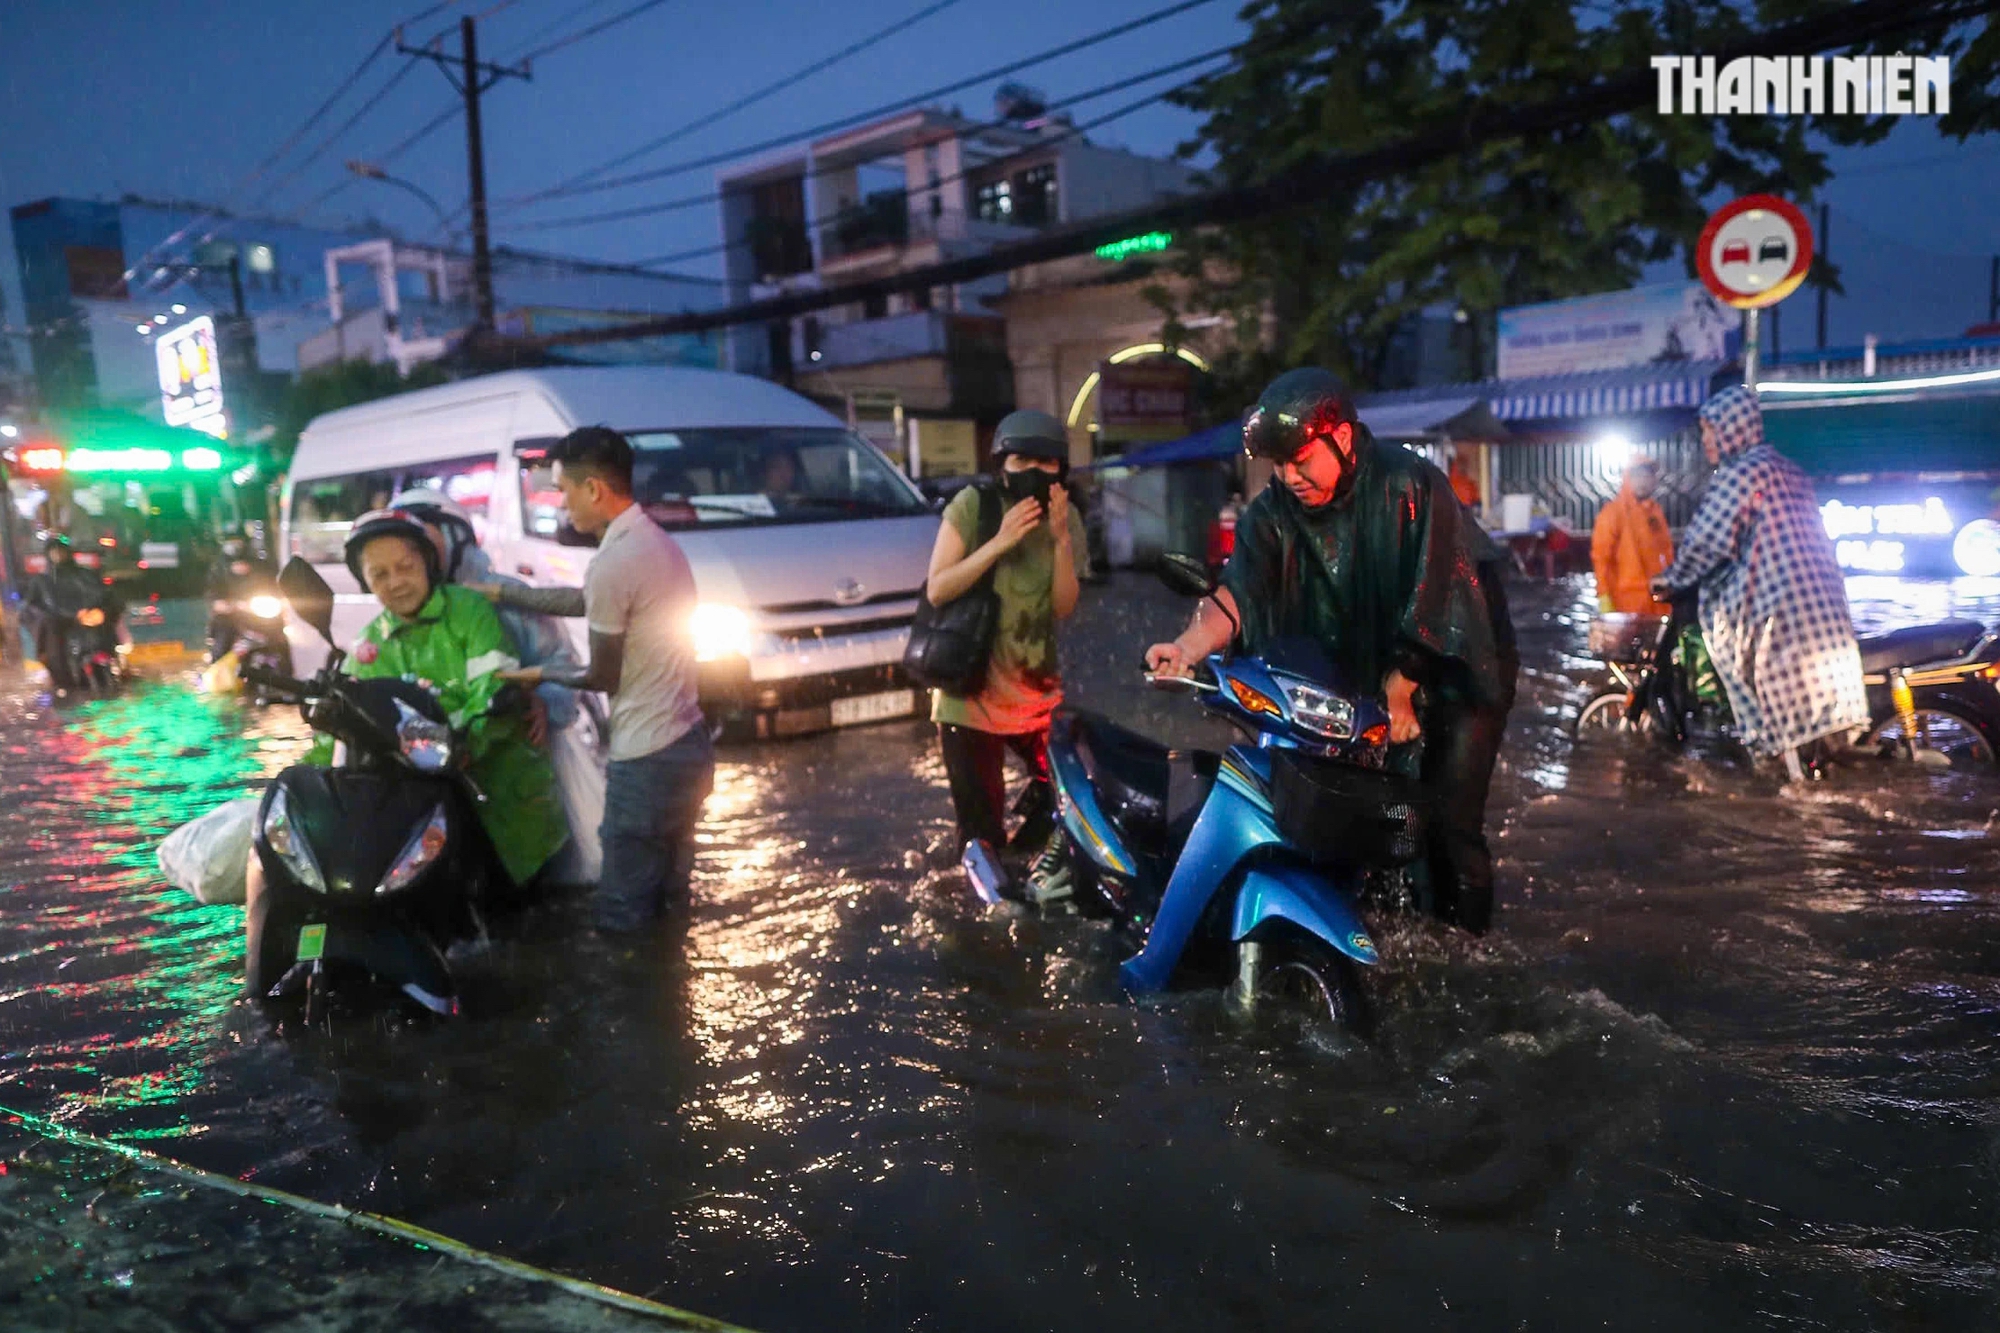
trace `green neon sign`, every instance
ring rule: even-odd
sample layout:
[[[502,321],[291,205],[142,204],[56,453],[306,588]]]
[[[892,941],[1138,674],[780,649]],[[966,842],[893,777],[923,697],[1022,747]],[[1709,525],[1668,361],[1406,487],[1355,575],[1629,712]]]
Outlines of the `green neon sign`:
[[[66,461],[67,470],[74,472],[162,472],[172,469],[174,462],[174,456],[166,450],[142,448],[106,450],[80,448],[70,451]]]
[[[1094,252],[1098,258],[1113,262],[1121,262],[1137,255],[1159,252],[1169,247],[1174,239],[1172,232],[1156,231],[1126,238],[1097,247]]]

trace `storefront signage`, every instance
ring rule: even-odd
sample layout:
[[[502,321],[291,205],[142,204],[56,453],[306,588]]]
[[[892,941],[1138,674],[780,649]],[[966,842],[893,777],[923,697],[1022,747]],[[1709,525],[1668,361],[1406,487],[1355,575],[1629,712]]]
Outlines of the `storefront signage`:
[[[1094,253],[1098,258],[1113,262],[1121,262],[1138,255],[1161,252],[1170,247],[1173,240],[1172,233],[1156,231],[1115,241],[1096,248]]]
[[[1101,433],[1127,440],[1145,437],[1171,438],[1186,430],[1192,381],[1189,364],[1179,360],[1109,363],[1100,366],[1098,390],[1098,420]]]
[[[215,325],[212,317],[202,316],[159,335],[155,350],[165,421],[168,426],[191,428],[221,439],[227,435]]]
[[[1696,283],[1675,282],[1499,311],[1497,376],[1504,380],[1605,370],[1662,362],[1727,360],[1736,353],[1742,317]]]
[[[2000,559],[1992,534],[2000,533],[2000,526],[1982,518],[1960,525],[1944,498],[1935,495],[1916,500],[1901,500],[1891,503],[1856,503],[1835,498],[1823,502],[1821,512],[1826,534],[1833,540],[1836,560],[1841,568],[1855,574],[1987,575]]]

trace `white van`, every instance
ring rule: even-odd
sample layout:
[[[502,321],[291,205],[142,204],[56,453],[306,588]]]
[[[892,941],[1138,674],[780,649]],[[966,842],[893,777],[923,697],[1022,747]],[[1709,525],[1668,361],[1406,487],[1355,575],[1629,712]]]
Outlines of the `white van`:
[[[396,396],[318,416],[304,431],[284,490],[283,550],[312,562],[337,593],[335,639],[349,645],[380,608],[344,566],[343,543],[354,519],[410,486],[439,488],[472,512],[495,569],[537,584],[581,586],[592,543],[566,526],[545,454],[556,440],[579,425],[608,425],[625,433],[636,450],[634,497],[678,540],[694,571],[699,601],[692,628],[702,671],[701,702],[711,721],[739,734],[780,736],[912,715],[922,701],[899,667],[940,519],[918,490],[836,417],[776,384],[738,375],[694,369],[616,367],[505,372]],[[312,631],[294,623],[289,632],[301,672],[317,670],[325,651]],[[588,637],[581,619],[570,623],[581,653]]]

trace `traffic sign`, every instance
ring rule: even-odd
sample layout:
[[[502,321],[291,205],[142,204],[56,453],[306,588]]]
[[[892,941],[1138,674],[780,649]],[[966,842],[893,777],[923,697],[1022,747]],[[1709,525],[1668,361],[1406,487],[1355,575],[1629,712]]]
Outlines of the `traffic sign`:
[[[1742,197],[1718,210],[1706,223],[1696,246],[1697,269],[1705,286],[1723,302],[1739,309],[1754,310],[1777,303],[1799,287],[1809,271],[1813,253],[1813,238],[1807,218],[1795,205],[1774,196],[1761,194]]]

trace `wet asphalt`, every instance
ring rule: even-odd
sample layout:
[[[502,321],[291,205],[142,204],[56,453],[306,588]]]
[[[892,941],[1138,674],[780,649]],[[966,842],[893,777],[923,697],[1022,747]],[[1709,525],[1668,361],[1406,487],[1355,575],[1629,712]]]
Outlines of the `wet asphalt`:
[[[1899,768],[1844,770],[1801,792],[1720,752],[1572,746],[1565,727],[1589,688],[1587,581],[1512,588],[1526,667],[1491,810],[1502,883],[1496,931],[1474,942],[1412,922],[1377,923],[1389,960],[1373,1042],[1317,1042],[1235,1017],[1206,993],[1136,1006],[1116,991],[1117,949],[1096,924],[986,913],[942,861],[950,810],[928,729],[908,722],[726,752],[704,826],[691,920],[638,948],[598,941],[571,900],[504,922],[498,946],[470,966],[465,1022],[353,1013],[314,1031],[239,1002],[241,909],[199,906],[160,880],[152,852],[165,832],[293,760],[305,743],[297,713],[208,699],[166,676],[115,699],[59,709],[17,682],[0,701],[1,1103],[280,1188],[398,1216],[498,1252],[764,1329],[1293,1329],[1374,1319],[1425,1328],[1970,1328],[2000,1325],[2000,1040],[2000,779]],[[1189,702],[1136,687],[1139,651],[1175,628],[1185,607],[1146,579],[1090,588],[1064,651],[1073,700],[1172,740],[1211,740]],[[1856,582],[1856,620],[1882,626],[1964,610],[2000,620],[2000,588]]]

